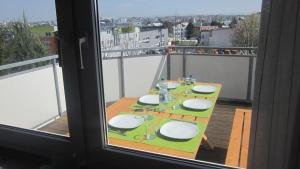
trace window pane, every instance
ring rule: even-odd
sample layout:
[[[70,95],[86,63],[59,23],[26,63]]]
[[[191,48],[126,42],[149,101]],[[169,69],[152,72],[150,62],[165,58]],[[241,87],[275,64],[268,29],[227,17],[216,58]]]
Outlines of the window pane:
[[[6,0],[1,1],[0,12],[1,10],[0,22],[0,113],[0,123],[6,125],[61,135],[68,136],[68,130],[65,100],[63,83],[62,70],[58,63],[58,53],[57,31],[55,1],[53,0],[38,1],[32,0],[25,1],[19,0]]]
[[[99,59],[102,63],[106,106],[107,144],[111,146],[124,147],[136,150],[182,158],[238,167],[246,167],[247,163],[248,149],[251,120],[251,110],[253,95],[259,30],[261,1],[240,1],[236,0],[218,1],[197,0],[185,1],[179,0],[151,1],[141,0],[137,1],[129,0],[116,1],[100,0],[100,32],[102,55]]]

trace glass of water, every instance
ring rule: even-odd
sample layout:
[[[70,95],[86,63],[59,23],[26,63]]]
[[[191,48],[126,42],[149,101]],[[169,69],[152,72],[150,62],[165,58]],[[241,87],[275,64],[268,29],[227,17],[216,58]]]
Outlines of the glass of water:
[[[151,115],[147,115],[149,114],[142,116],[144,117],[145,125],[145,140],[151,140],[155,139],[156,135],[155,137],[155,134],[152,134],[150,123],[151,120],[153,120],[153,116]]]

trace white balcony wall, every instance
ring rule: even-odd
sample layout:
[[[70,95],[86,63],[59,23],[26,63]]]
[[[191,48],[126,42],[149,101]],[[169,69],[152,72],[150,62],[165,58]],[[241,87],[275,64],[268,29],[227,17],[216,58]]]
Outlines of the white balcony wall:
[[[164,72],[162,71],[160,66],[164,60],[163,61],[164,57],[160,56],[148,56],[150,57],[130,58],[124,60],[125,80],[125,96],[128,97],[139,97],[148,93],[149,89],[152,87],[153,83],[156,83],[159,78],[160,77],[156,77],[160,72],[160,71]]]
[[[118,59],[114,59],[110,60],[104,60],[102,66],[103,64],[103,73],[104,83],[105,101],[108,102],[113,102],[117,100],[121,97],[120,80],[120,60]]]
[[[192,75],[199,81],[203,82],[222,83],[222,89],[220,95],[221,98],[234,99],[239,99],[243,100],[247,99],[248,74],[249,68],[249,57],[242,57],[218,56],[186,55],[186,75]],[[175,80],[183,76],[183,59],[182,55],[171,55],[171,79]],[[254,78],[255,68],[255,62],[252,76]],[[253,94],[253,86],[252,88],[252,96]],[[253,81],[252,85],[254,85],[254,80]]]
[[[56,96],[55,84],[54,79],[52,66],[48,66],[46,67],[40,68],[2,77],[0,77],[0,105],[1,109],[0,114],[0,124],[3,124],[22,128],[31,129],[58,115],[57,101]],[[61,96],[60,96],[62,108],[63,111],[66,111],[64,92],[61,67],[60,69],[57,65],[59,85]]]
[[[138,57],[134,58],[124,58],[123,67],[124,65],[124,77],[125,97],[139,97],[146,94],[152,86],[156,84],[157,80],[164,76],[165,80],[167,75],[166,68],[166,60],[165,56],[156,56]],[[112,59],[110,60],[103,60],[104,84],[105,96],[106,102],[110,102],[117,101],[121,96],[121,89],[122,91],[121,82],[121,63],[119,59]],[[164,65],[163,69],[161,69],[161,65]]]
[[[2,124],[30,129],[58,115],[57,103],[55,89],[55,85],[52,66],[41,68],[3,77],[0,77],[0,124]],[[192,74],[198,81],[220,83],[223,85],[220,97],[232,99],[246,99],[247,95],[248,76],[249,66],[249,57],[207,56],[188,55],[186,58],[186,75]],[[124,71],[125,97],[138,97],[148,93],[150,88],[154,86],[161,77],[166,78],[167,72],[167,65],[165,56],[148,56],[146,57],[124,58]],[[113,102],[121,98],[121,81],[120,59],[112,59],[110,60],[103,60],[104,81],[104,85],[106,102]],[[171,55],[171,79],[176,80],[183,75],[183,60],[182,55]],[[66,111],[62,72],[61,68],[57,66],[61,103],[63,111]],[[164,64],[163,71],[160,67]],[[255,60],[253,68],[255,69]],[[252,90],[254,85],[253,79]],[[253,78],[255,72],[253,71]]]

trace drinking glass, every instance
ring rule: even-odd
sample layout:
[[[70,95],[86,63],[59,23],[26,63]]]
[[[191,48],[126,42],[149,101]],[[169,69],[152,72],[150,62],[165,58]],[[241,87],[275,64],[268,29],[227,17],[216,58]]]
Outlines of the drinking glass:
[[[192,84],[196,84],[197,81],[196,78],[191,78],[191,80]]]
[[[178,79],[178,83],[182,85],[184,85],[184,78],[183,77],[179,77]]]
[[[153,120],[153,116],[151,115],[144,115],[143,118],[144,116],[145,126],[145,131],[146,129],[145,134],[145,139],[147,140],[151,140],[155,139],[156,136],[155,135],[151,133],[151,127],[150,129],[151,125],[150,127],[150,121]]]

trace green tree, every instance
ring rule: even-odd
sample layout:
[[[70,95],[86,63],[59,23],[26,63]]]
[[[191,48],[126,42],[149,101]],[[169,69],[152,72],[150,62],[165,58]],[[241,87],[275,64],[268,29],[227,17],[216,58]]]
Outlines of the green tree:
[[[236,18],[237,17],[234,17],[229,25],[230,28],[234,28],[238,22]]]
[[[125,27],[116,27],[114,31],[120,33],[131,33],[135,32],[135,27],[133,26],[129,26]]]
[[[3,26],[0,25],[0,64],[1,66],[4,62],[3,53],[5,47],[4,32],[3,34],[4,29]]]
[[[260,15],[258,14],[252,14],[243,19],[239,20],[234,29],[234,32],[232,38],[232,43],[236,46],[241,46],[254,47],[258,46],[259,33],[260,21]]]
[[[169,34],[173,34],[173,24],[172,23],[168,21],[164,21],[163,23],[163,27],[168,29],[168,32]]]
[[[17,62],[41,57],[45,56],[47,53],[46,47],[42,44],[37,36],[32,32],[24,14],[22,21],[12,22],[6,25],[0,27],[0,65],[5,64]],[[21,67],[10,70],[4,72],[14,72],[41,65],[43,65],[46,63],[41,63],[33,65]]]
[[[41,43],[39,39],[35,34],[31,32],[30,27],[24,15],[22,20],[23,21],[21,21],[10,23],[6,26],[2,26],[0,29],[0,59],[2,63],[0,64],[5,64],[9,63],[22,61],[35,58],[41,57],[46,55],[47,53],[45,46]]]
[[[193,31],[194,33],[193,29],[194,31],[194,26],[192,22],[190,21],[187,26],[186,29],[186,38],[189,39],[193,36]]]
[[[213,26],[217,26],[221,28],[224,24],[224,23],[219,22],[215,20],[213,20],[210,25]]]

